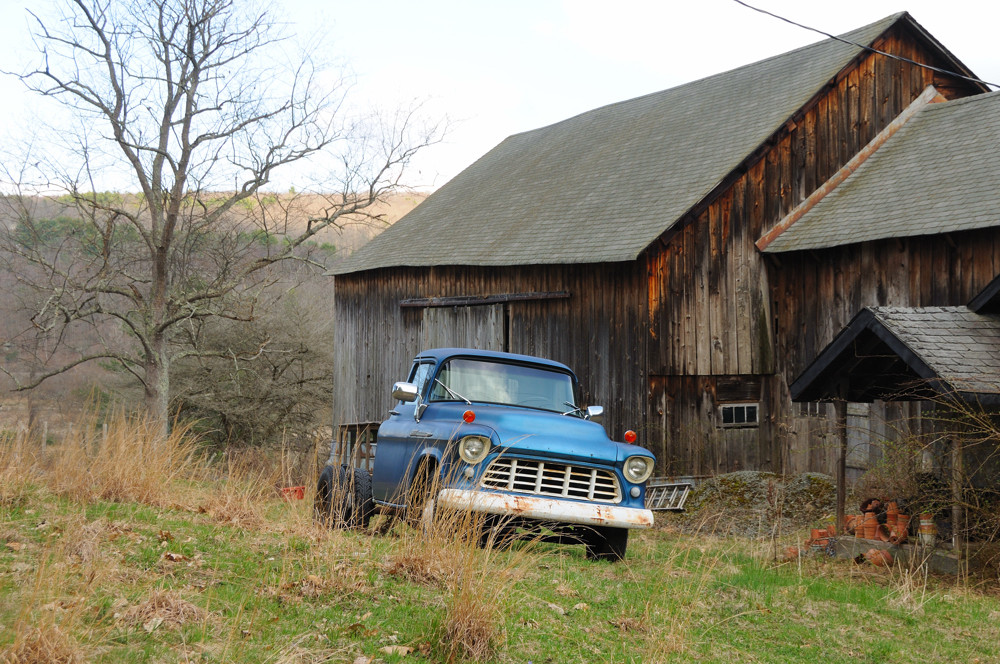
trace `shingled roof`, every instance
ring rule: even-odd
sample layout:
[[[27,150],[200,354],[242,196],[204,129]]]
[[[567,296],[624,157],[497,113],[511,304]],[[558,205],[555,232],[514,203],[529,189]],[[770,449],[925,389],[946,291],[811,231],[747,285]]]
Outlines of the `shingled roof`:
[[[931,395],[957,395],[982,404],[1000,404],[1000,316],[979,314],[964,306],[951,307],[870,307],[861,311],[790,387],[793,401],[813,401],[839,396],[852,401],[870,401],[874,399],[925,398]],[[841,385],[846,385],[846,394],[838,394]]]
[[[593,110],[553,125],[509,137],[429,197],[422,204],[343,262],[333,273],[341,274],[385,267],[447,265],[513,265],[631,261],[691,209],[862,52],[860,47],[831,39],[674,88]],[[869,45],[900,19],[920,28],[906,13],[899,13],[841,36],[848,41]]]
[[[852,174],[764,249],[768,253],[823,248],[888,238],[924,235],[1000,226],[1000,151],[1000,91],[926,106],[907,123]]]

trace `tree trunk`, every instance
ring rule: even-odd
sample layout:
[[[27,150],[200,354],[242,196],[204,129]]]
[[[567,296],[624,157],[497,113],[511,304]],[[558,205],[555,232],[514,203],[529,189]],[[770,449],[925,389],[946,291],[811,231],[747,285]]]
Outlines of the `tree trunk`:
[[[164,339],[157,339],[153,345],[152,351],[147,358],[145,369],[145,403],[148,416],[161,436],[165,436],[169,430],[169,358],[165,348],[166,344]]]

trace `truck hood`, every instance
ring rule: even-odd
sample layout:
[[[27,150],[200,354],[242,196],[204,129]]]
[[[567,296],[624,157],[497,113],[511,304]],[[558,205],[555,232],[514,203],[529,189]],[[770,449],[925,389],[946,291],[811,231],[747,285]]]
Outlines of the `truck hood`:
[[[492,429],[501,446],[519,453],[558,457],[583,461],[619,462],[634,454],[652,456],[650,452],[640,447],[612,441],[601,424],[575,417],[544,411],[523,408],[477,404],[473,409],[476,414],[475,424]]]

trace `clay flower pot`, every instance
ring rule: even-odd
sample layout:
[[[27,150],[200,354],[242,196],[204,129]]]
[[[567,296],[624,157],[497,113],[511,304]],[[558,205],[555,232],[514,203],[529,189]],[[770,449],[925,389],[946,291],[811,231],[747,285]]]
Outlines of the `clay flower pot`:
[[[888,567],[892,565],[893,559],[892,555],[889,551],[872,548],[865,553],[865,557],[872,565],[880,567]]]
[[[843,529],[846,534],[855,534],[856,530],[857,520],[857,515],[845,515],[844,520]]]
[[[876,539],[878,534],[878,528],[879,526],[877,518],[874,512],[868,512],[864,514],[863,524],[864,532],[864,538],[869,539]]]

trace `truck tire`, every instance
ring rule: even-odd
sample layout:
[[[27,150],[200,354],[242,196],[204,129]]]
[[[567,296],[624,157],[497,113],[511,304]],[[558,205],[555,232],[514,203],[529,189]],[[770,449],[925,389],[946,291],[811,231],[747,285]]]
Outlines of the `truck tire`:
[[[373,497],[371,476],[368,471],[361,468],[353,468],[353,480],[350,493],[351,498],[350,515],[348,524],[353,527],[367,529],[375,509]]]
[[[328,527],[333,527],[335,520],[333,501],[334,486],[334,470],[332,466],[327,465],[322,470],[318,480],[314,503],[314,517],[319,523]]]
[[[324,467],[319,477],[314,505],[314,512],[316,520],[329,527],[354,527],[367,528],[374,511],[371,478],[370,474],[362,469],[351,469],[344,467],[335,468],[329,465]]]
[[[625,558],[628,540],[628,530],[623,528],[597,527],[592,532],[588,534],[584,542],[586,549],[586,557],[591,560],[603,560],[617,563]]]

